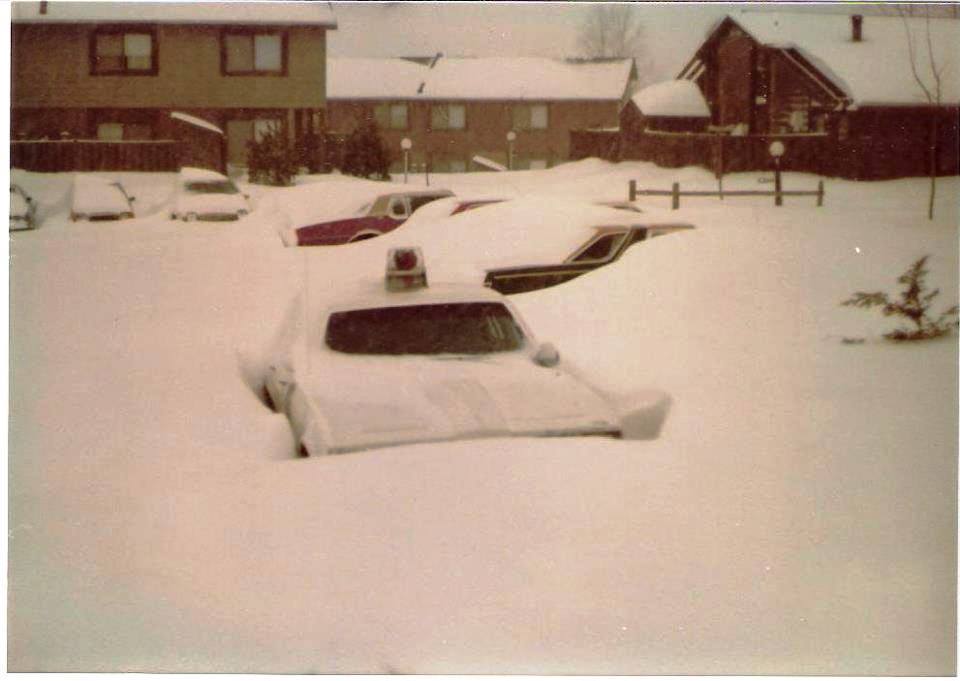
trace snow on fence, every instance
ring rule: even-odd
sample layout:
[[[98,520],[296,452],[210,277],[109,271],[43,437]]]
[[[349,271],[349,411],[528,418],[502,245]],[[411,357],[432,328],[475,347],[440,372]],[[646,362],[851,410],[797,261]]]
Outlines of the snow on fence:
[[[778,184],[774,190],[734,190],[724,191],[722,187],[717,191],[694,190],[681,192],[679,182],[674,182],[671,190],[638,189],[636,180],[629,180],[629,199],[632,203],[639,196],[670,196],[672,200],[672,210],[680,209],[680,196],[715,196],[721,198],[739,196],[773,196],[776,207],[782,205],[782,197],[787,196],[816,196],[816,207],[822,207],[825,193],[823,180],[818,181],[817,190],[786,190],[780,189]]]
[[[87,140],[11,140],[11,167],[40,172],[91,171],[176,171],[180,164],[180,144],[173,140],[115,141]]]

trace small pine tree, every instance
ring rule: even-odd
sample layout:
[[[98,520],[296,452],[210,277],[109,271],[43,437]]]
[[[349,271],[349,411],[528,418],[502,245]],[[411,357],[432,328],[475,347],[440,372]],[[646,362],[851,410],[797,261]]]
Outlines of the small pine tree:
[[[898,278],[897,282],[905,286],[898,299],[891,300],[885,292],[857,292],[841,305],[863,308],[881,307],[884,316],[895,316],[907,318],[915,327],[899,328],[883,335],[888,339],[898,341],[911,341],[935,338],[949,333],[951,329],[957,326],[960,309],[955,305],[946,310],[936,318],[932,318],[930,310],[933,301],[940,293],[939,288],[928,292],[925,282],[925,278],[928,272],[926,265],[929,256],[924,256],[913,263],[907,271]]]
[[[365,120],[354,129],[344,142],[342,171],[347,174],[365,178],[389,179],[389,170],[390,158],[375,121]]]
[[[290,143],[281,126],[274,124],[258,137],[248,142],[248,173],[251,182],[276,186],[289,186],[300,169],[300,152]]]

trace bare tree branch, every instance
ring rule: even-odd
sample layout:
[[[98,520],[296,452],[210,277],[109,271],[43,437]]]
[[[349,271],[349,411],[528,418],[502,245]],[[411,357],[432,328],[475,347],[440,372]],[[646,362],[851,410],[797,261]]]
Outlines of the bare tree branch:
[[[898,6],[897,10],[900,15],[903,22],[906,35],[909,57],[909,62],[912,74],[916,82],[922,90],[929,103],[934,103],[934,99],[932,94],[918,72],[916,54],[914,46],[912,32],[907,17],[907,11]],[[929,26],[928,24],[927,36],[929,40]]]

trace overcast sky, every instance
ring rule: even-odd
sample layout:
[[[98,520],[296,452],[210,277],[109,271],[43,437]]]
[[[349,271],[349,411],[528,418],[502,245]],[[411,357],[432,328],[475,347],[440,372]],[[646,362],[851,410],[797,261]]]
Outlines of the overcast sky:
[[[480,3],[429,2],[345,3],[335,2],[333,6],[340,28],[328,34],[330,56],[425,56],[441,52],[450,56],[538,56],[561,57],[578,56],[577,34],[592,4],[587,2],[547,3],[484,2]],[[736,12],[746,5],[711,3],[633,3],[635,11],[644,25],[645,47],[650,73],[642,81],[651,82],[675,77],[714,23],[727,13]],[[828,7],[817,5],[818,11],[864,11],[864,5],[845,4]],[[777,10],[796,10],[798,6],[779,3]],[[753,9],[773,8],[753,3]]]

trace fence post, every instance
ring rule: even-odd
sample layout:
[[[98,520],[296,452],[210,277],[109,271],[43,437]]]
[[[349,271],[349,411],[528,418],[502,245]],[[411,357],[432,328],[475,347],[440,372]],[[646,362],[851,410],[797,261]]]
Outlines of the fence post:
[[[817,198],[817,207],[822,207],[824,198],[824,184],[822,180],[818,181]]]
[[[672,186],[672,209],[677,210],[680,204],[679,183],[675,181]]]
[[[633,203],[636,199],[637,193],[637,180],[629,180],[629,201]]]

